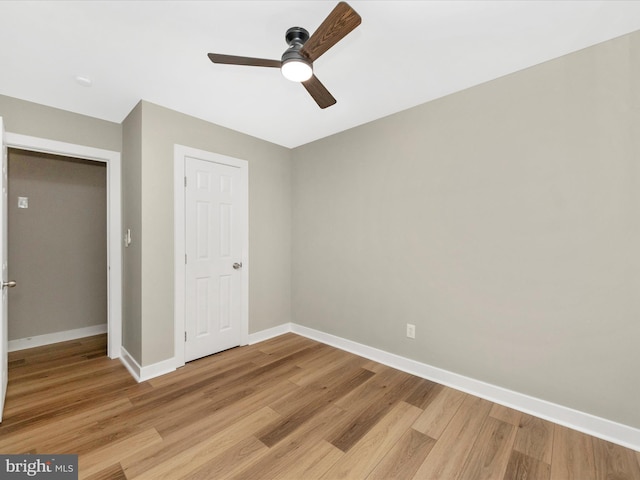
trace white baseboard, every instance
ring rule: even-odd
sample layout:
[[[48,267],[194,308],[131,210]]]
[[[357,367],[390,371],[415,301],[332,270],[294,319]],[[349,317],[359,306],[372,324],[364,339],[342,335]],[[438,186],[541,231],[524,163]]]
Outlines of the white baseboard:
[[[129,352],[122,346],[121,351],[120,360],[137,382],[141,382],[175,371],[177,363],[175,358],[168,359],[145,367],[141,366]],[[276,337],[285,333],[291,332],[291,327],[289,323],[278,326],[249,335],[248,344],[252,344],[267,340],[270,338]]]
[[[30,337],[8,341],[8,351],[11,352],[62,342],[107,333],[107,323],[77,329],[58,332]]]
[[[140,382],[144,381],[172,372],[176,370],[175,364],[175,360],[172,358],[166,360],[155,363],[147,366],[141,367],[140,378]]]
[[[121,349],[121,354],[120,359],[123,364],[138,383],[172,372],[176,370],[174,358],[169,359],[146,366],[140,366],[133,356],[123,346]]]
[[[121,348],[121,354],[119,358],[121,362],[138,383],[140,382],[140,372],[142,367],[138,364],[136,360],[131,356],[123,345]]]
[[[409,359],[349,340],[303,326],[292,323],[283,325],[264,331],[266,339],[276,332],[286,333],[291,332],[355,354],[397,369],[485,399],[582,432],[640,452],[640,429],[632,427],[510,390]],[[260,340],[262,332],[256,332],[255,338]]]
[[[257,343],[288,333],[292,331],[291,324],[287,323],[281,325],[257,332],[249,335],[249,340],[248,344],[251,345]]]

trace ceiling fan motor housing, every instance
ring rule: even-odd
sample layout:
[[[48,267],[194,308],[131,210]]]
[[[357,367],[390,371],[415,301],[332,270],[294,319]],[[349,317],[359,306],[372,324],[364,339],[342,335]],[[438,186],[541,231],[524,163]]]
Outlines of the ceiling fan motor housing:
[[[309,32],[305,29],[301,27],[292,27],[287,30],[285,38],[290,47],[283,54],[281,59],[282,63],[294,60],[302,62],[311,66],[309,59],[300,53],[300,50],[304,44],[309,38]]]
[[[309,32],[305,29],[301,27],[292,27],[287,30],[285,37],[287,44],[291,46],[295,44],[299,44],[300,48],[309,38]]]

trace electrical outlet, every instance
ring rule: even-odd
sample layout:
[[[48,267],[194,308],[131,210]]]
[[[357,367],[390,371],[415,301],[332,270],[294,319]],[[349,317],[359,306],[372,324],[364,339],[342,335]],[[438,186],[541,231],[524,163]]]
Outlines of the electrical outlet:
[[[407,324],[406,329],[406,335],[408,338],[412,338],[415,339],[415,325],[411,324]]]

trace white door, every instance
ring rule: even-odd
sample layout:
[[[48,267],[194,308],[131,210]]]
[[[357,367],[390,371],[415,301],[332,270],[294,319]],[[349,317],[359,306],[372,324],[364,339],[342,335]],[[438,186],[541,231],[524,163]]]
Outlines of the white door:
[[[240,168],[190,157],[185,157],[185,241],[186,245],[185,294],[185,361],[189,361],[240,345],[242,340],[242,287],[243,223],[241,215],[242,198],[246,190]]]
[[[8,287],[15,285],[15,282],[9,282],[7,277],[8,273],[7,267],[8,249],[7,232],[8,218],[7,219],[8,211],[7,207],[8,197],[8,173],[7,150],[4,139],[4,126],[2,118],[0,116],[1,156],[1,164],[2,172],[0,176],[0,230],[0,262],[2,266],[1,290],[0,299],[0,363],[0,421],[2,421],[2,416],[7,389],[8,377],[8,308],[7,295]]]

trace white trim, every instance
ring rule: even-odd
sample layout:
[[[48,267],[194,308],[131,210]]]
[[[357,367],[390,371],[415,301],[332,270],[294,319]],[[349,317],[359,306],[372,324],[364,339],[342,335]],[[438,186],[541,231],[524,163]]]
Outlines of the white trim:
[[[249,337],[248,344],[251,345],[288,333],[292,331],[291,324],[288,323],[250,334]]]
[[[57,343],[107,333],[107,323],[70,330],[35,336],[12,340],[8,342],[9,346],[8,351],[10,352]]]
[[[5,145],[11,148],[33,151],[103,162],[107,163],[107,228],[108,234],[107,245],[108,279],[107,285],[108,291],[108,354],[110,358],[119,358],[122,341],[122,257],[121,234],[121,154],[118,152],[62,142],[41,138],[7,132],[5,136]]]
[[[242,244],[242,307],[241,330],[241,345],[247,345],[249,341],[248,327],[249,293],[249,260],[248,237],[248,161],[201,150],[181,145],[175,144],[174,149],[174,311],[174,364],[177,369],[185,364],[184,338],[185,326],[185,285],[186,271],[184,259],[186,250],[185,231],[185,187],[184,182],[186,157],[193,157],[203,160],[231,166],[239,168],[246,195],[239,207],[243,233]]]
[[[185,214],[185,198],[184,183],[185,171],[184,150],[178,145],[174,145],[174,264],[174,361],[177,368],[185,365],[185,347],[184,343],[186,294],[185,290],[186,272],[184,257],[186,251],[185,228],[186,223]]]
[[[640,452],[640,429],[625,425],[557,404],[474,379],[349,340],[293,323],[287,323],[251,335],[251,339],[258,341],[267,339],[280,334],[291,332],[349,352],[391,367],[485,399],[532,415],[635,450]]]
[[[128,352],[123,345],[121,348],[121,355],[119,358],[121,362],[138,383],[141,382],[140,372],[142,367],[138,364],[134,357]]]
[[[149,380],[156,377],[170,373],[176,370],[174,359],[170,358],[171,359],[164,360],[148,366],[141,367],[140,376],[140,382],[144,381]]]
[[[138,383],[146,381],[156,377],[170,373],[176,370],[173,359],[164,360],[145,367],[140,366],[133,356],[123,346],[121,349],[121,354],[120,359],[122,363]]]

